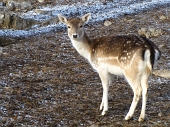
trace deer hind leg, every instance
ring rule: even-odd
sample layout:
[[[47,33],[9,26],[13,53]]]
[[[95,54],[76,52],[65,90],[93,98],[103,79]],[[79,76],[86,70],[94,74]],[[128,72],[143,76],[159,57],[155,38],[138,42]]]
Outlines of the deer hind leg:
[[[149,75],[148,74],[144,74],[144,76],[143,74],[141,79],[142,93],[142,108],[140,116],[138,120],[140,122],[144,121],[145,115],[145,111],[146,107],[147,97],[148,83],[148,79]]]
[[[102,84],[103,88],[103,94],[102,101],[100,106],[100,110],[102,110],[103,108],[102,115],[105,115],[108,110],[108,93],[110,80],[110,76],[107,71],[100,71],[99,74]]]
[[[126,77],[126,78],[128,81],[130,85],[131,86],[134,93],[133,101],[132,102],[128,113],[125,118],[125,120],[127,120],[131,119],[131,118],[133,115],[139,100],[142,92],[142,89],[140,81],[140,77],[132,77],[130,78]]]

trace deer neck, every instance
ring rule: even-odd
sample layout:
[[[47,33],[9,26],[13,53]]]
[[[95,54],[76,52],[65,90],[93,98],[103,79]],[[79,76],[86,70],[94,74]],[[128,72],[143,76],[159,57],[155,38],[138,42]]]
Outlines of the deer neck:
[[[91,49],[90,45],[91,41],[88,37],[84,31],[84,36],[80,37],[82,38],[76,39],[71,39],[71,41],[73,45],[80,55],[89,60],[90,60]]]

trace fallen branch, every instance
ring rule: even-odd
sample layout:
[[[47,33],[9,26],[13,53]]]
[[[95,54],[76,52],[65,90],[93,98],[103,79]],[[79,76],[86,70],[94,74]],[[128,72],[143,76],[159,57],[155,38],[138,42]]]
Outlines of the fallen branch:
[[[154,70],[153,73],[154,75],[159,76],[165,78],[170,78],[170,70]]]

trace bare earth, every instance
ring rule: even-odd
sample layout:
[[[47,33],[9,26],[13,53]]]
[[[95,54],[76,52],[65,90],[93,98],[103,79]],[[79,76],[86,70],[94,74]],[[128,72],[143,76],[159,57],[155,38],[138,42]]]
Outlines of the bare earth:
[[[146,120],[142,123],[137,122],[141,108],[141,100],[139,103],[132,120],[128,121],[124,121],[124,118],[129,109],[133,96],[132,90],[124,78],[115,76],[115,81],[111,84],[109,92],[109,113],[105,116],[101,116],[101,112],[99,108],[102,97],[102,86],[98,74],[94,71],[86,60],[80,56],[72,46],[66,32],[66,29],[52,31],[42,35],[37,35],[24,39],[16,40],[19,44],[14,44],[4,47],[3,51],[0,55],[0,126],[5,126],[9,127],[18,126],[56,127],[65,126],[85,126],[96,127],[100,126],[107,127],[109,126],[114,127],[170,127],[170,80],[165,78],[158,77],[154,75],[150,77],[149,84],[148,98],[146,112]],[[85,26],[88,34],[91,38],[113,34],[128,34],[132,33],[137,34],[139,29],[145,27],[161,28],[166,31],[160,36],[149,38],[159,46],[162,52],[162,56],[158,64],[155,68],[159,70],[165,69],[170,71],[170,8],[162,8],[131,15],[127,15],[118,19],[110,19],[112,25],[107,27],[103,25],[103,22],[87,25]],[[162,15],[166,17],[166,19],[159,19]]]

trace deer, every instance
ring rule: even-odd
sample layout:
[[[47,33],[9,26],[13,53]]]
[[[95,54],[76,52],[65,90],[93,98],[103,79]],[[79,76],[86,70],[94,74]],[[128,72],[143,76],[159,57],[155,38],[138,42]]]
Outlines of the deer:
[[[92,39],[88,37],[84,29],[84,25],[88,22],[91,17],[91,13],[87,13],[81,17],[76,17],[68,18],[62,15],[58,15],[60,22],[67,26],[68,34],[69,37],[73,46],[81,56],[88,60],[92,67],[96,70],[100,77],[103,89],[103,93],[102,100],[100,106],[100,110],[102,110],[101,115],[106,115],[108,108],[108,94],[109,86],[113,80],[115,75],[120,76],[124,76],[127,81],[131,87],[133,91],[134,96],[129,110],[126,116],[125,115],[125,120],[130,120],[134,113],[139,100],[142,95],[142,106],[140,116],[138,120],[140,122],[145,121],[145,112],[147,99],[148,89],[148,79],[152,73],[155,63],[160,59],[161,53],[158,47],[149,39],[145,37],[134,34],[120,35],[114,35],[104,36]]]

